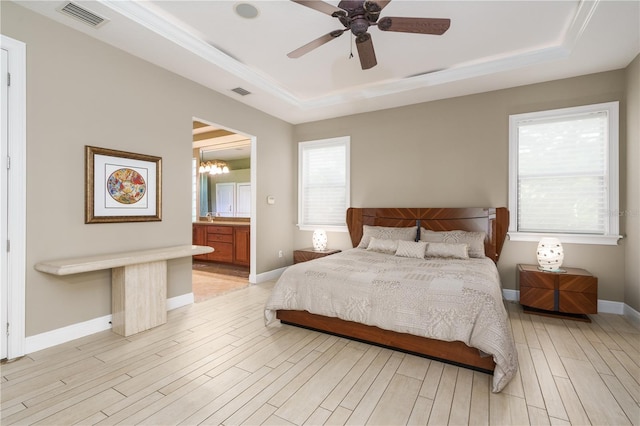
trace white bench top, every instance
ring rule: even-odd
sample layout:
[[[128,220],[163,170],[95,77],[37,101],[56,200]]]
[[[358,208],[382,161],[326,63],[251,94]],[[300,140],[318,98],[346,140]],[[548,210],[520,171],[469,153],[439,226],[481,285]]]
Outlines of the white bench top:
[[[192,245],[177,246],[128,252],[73,258],[37,263],[34,268],[39,271],[56,275],[67,275],[113,268],[137,264],[152,262],[209,253],[213,251],[213,247]]]

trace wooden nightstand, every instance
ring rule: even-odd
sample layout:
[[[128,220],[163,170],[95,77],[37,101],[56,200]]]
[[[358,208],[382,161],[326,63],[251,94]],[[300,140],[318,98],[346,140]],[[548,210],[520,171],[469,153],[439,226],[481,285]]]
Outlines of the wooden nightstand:
[[[587,321],[591,321],[586,314],[597,314],[597,278],[584,269],[574,268],[562,268],[565,272],[546,272],[539,270],[536,265],[527,265],[519,264],[517,268],[520,293],[520,302],[525,312],[543,315]]]
[[[294,264],[304,262],[315,259],[320,258],[337,253],[341,252],[341,250],[328,249],[319,251],[317,251],[312,248],[305,248],[307,249],[295,250],[293,254]]]

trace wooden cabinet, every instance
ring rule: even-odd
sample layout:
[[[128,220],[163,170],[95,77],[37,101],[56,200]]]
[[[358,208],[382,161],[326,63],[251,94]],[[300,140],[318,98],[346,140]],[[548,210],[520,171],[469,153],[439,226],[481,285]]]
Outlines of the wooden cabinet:
[[[200,260],[233,264],[241,266],[249,266],[250,262],[250,227],[246,225],[229,225],[201,224],[193,223],[193,244],[198,245],[203,245],[213,247],[214,251],[205,255],[194,256],[194,260]]]
[[[228,263],[233,263],[233,228],[229,226],[220,226],[208,225],[206,230],[207,232],[207,245],[214,248],[213,252],[209,254],[209,260],[214,261]]]
[[[206,246],[207,244],[206,228],[203,226],[198,226],[194,224],[192,228],[192,245]],[[193,256],[193,259],[198,260],[208,260],[208,254],[197,255]]]
[[[246,227],[234,227],[234,263],[240,265],[249,266],[250,262],[250,228],[245,226]]]
[[[519,265],[518,266],[518,278],[520,290],[520,302],[525,312],[590,321],[586,314],[597,314],[597,278],[584,269],[574,268],[563,268],[566,272],[559,273],[540,271],[536,265]]]
[[[294,250],[294,264],[304,262],[315,259],[327,256],[333,254],[341,252],[341,250],[335,250],[329,249],[317,251],[312,248],[306,248],[308,249]]]

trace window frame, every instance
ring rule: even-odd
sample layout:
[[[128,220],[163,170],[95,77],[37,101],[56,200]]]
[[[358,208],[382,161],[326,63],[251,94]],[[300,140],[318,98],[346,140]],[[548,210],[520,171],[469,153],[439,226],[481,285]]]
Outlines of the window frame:
[[[508,233],[510,241],[538,241],[544,237],[557,237],[564,243],[611,245],[617,245],[620,238],[619,229],[619,101],[603,103],[510,115],[509,120],[509,204],[510,219]],[[518,132],[520,123],[573,115],[593,113],[607,111],[609,134],[607,152],[608,157],[607,172],[608,183],[607,196],[608,207],[607,205],[608,217],[607,230],[602,234],[557,233],[527,232],[518,231],[518,176],[519,147]]]
[[[342,136],[338,137],[316,140],[306,141],[298,143],[298,220],[297,227],[303,231],[312,231],[318,229],[322,229],[329,232],[348,232],[348,228],[346,222],[346,212],[350,205],[350,136]],[[345,164],[345,175],[346,179],[344,215],[344,225],[310,224],[303,223],[304,213],[303,215],[304,197],[304,184],[303,155],[305,147],[315,147],[323,145],[336,145],[339,144],[344,145],[346,149]]]

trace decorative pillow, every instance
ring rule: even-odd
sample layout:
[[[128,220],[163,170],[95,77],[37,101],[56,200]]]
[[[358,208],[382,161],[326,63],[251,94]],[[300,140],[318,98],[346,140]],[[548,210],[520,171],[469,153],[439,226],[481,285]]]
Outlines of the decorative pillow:
[[[394,254],[398,248],[398,240],[380,239],[371,236],[369,245],[367,246],[367,250],[377,252],[390,254]]]
[[[478,258],[485,258],[484,241],[486,236],[485,232],[475,232],[458,230],[450,231],[437,232],[421,228],[420,241],[453,243],[466,243],[469,247],[469,257]]]
[[[361,240],[357,247],[358,248],[367,248],[371,237],[375,237],[381,239],[415,241],[417,234],[417,226],[409,227],[387,227],[363,225],[363,235]]]
[[[427,244],[426,253],[426,257],[439,257],[448,258],[465,259],[469,259],[468,249],[468,245],[465,243],[445,243],[431,242]]]
[[[423,259],[426,251],[427,243],[422,241],[418,242],[398,240],[398,247],[395,253],[396,256]]]

